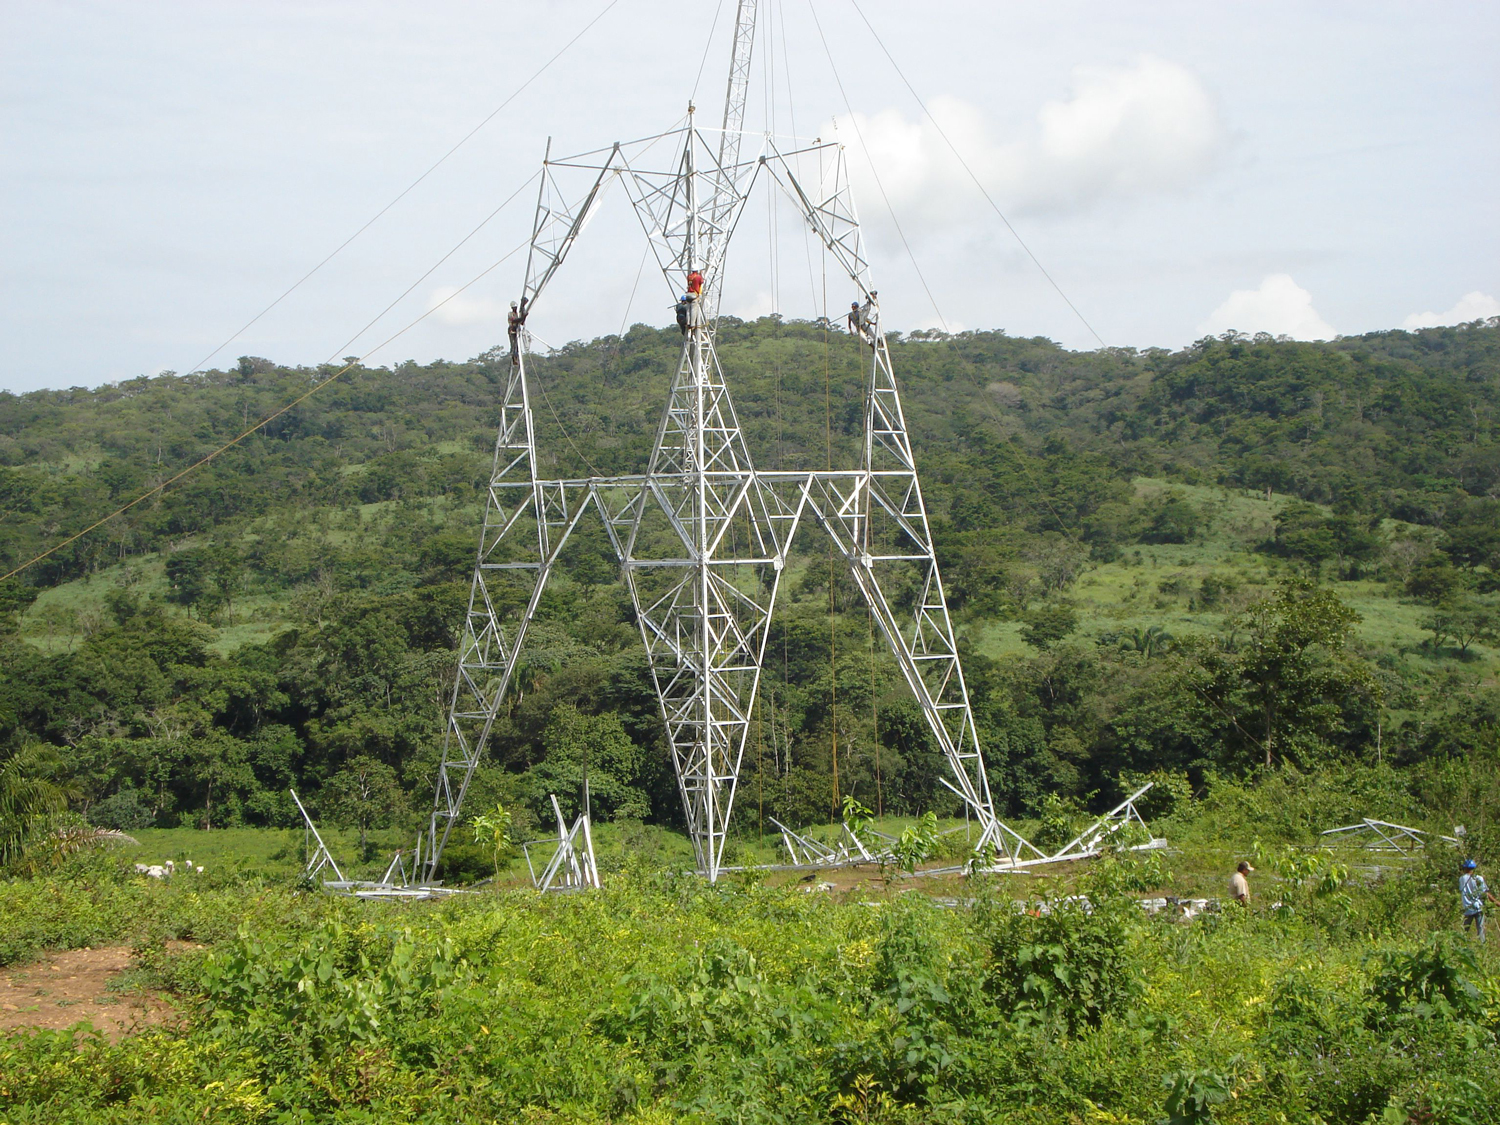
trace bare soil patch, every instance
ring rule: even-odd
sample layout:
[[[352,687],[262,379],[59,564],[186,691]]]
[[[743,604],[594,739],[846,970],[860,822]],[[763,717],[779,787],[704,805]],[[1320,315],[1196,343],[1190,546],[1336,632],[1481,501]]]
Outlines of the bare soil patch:
[[[30,964],[0,971],[0,1034],[36,1029],[63,1029],[85,1021],[112,1040],[170,1019],[173,1010],[162,996],[147,991],[124,988],[112,990],[109,984],[133,966],[130,947],[116,946],[51,953]]]

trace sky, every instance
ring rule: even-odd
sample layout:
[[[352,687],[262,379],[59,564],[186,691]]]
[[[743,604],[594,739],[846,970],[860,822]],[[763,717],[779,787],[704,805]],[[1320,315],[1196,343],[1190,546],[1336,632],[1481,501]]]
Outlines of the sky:
[[[1491,3],[1177,3],[835,0],[761,0],[747,128],[839,140],[845,147],[888,329],[998,329],[1075,346],[1180,347],[1228,328],[1315,338],[1500,316],[1500,66],[1500,7]],[[469,358],[504,340],[503,309],[520,287],[528,238],[542,153],[579,151],[672,128],[693,98],[711,123],[721,115],[735,0],[426,0],[280,0],[100,3],[0,0],[0,390],[63,388],[233,363],[242,354],[307,365],[358,354],[371,364]],[[667,283],[644,262],[645,243],[622,192],[610,196],[530,322],[538,340],[552,345],[671,320]],[[785,205],[757,196],[747,207],[725,277],[724,312],[806,318],[847,307],[849,284],[830,275]]]

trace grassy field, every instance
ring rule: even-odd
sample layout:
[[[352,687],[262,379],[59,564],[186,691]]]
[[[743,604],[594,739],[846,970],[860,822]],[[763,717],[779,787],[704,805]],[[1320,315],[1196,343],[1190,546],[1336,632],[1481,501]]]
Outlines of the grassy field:
[[[1201,537],[1188,544],[1130,546],[1115,562],[1091,565],[1067,593],[1079,615],[1078,636],[1090,639],[1159,625],[1174,636],[1204,635],[1222,631],[1228,618],[1274,584],[1286,565],[1255,550],[1272,535],[1274,516],[1286,500],[1257,493],[1139,478],[1133,483],[1137,496],[1150,497],[1170,488],[1191,500],[1208,517]],[[80,641],[85,630],[107,620],[106,599],[110,591],[126,585],[144,596],[165,598],[168,589],[161,557],[144,556],[86,578],[45,590],[22,617],[22,633],[30,643],[48,652],[68,651]],[[1372,649],[1435,663],[1418,648],[1426,635],[1420,624],[1428,608],[1397,594],[1384,582],[1363,580],[1336,583],[1339,595],[1362,615],[1356,635]],[[244,644],[263,642],[291,622],[292,591],[247,592],[236,598],[231,612],[218,621],[213,649],[225,654]],[[359,504],[355,523],[347,513],[330,512],[328,520],[313,520],[302,534],[309,539],[346,544],[361,535],[377,535],[388,521],[410,515],[399,501]],[[977,620],[961,624],[982,654],[995,657],[1033,652],[1022,639],[1018,621]],[[1463,664],[1466,672],[1490,682],[1500,671],[1500,651],[1477,643]],[[1231,582],[1231,589],[1219,606],[1198,605],[1197,593],[1208,576]],[[441,497],[421,504],[422,518],[462,522],[465,513]],[[816,561],[803,554],[790,564],[785,581],[793,586]],[[1407,527],[1388,520],[1387,534]],[[187,616],[187,610],[170,606],[171,611]]]

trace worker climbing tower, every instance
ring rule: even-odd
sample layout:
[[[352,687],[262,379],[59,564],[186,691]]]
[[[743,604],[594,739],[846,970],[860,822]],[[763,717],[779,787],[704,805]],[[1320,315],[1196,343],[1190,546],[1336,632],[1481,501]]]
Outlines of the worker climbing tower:
[[[524,328],[510,368],[423,864],[430,881],[522,659],[529,627],[567,539],[590,510],[601,517],[632,600],[656,690],[698,868],[712,881],[721,873],[740,765],[755,705],[772,616],[793,538],[805,518],[826,530],[875,619],[950,766],[949,785],[979,824],[978,853],[1012,862],[1031,846],[996,819],[915,463],[841,147],[833,143],[787,144],[758,135],[754,154],[742,153],[744,114],[755,28],[756,0],[739,0],[724,116],[718,131],[700,127],[693,106],[680,124],[662,134],[576,156],[545,159],[520,309],[534,318],[550,282],[613,184],[623,185],[672,296],[694,295],[681,310],[682,348],[648,465],[637,475],[545,480],[539,472],[527,374]],[[830,257],[846,273],[867,310],[862,338],[867,365],[862,456],[857,465],[814,471],[766,471],[755,467],[715,350],[715,331],[727,249],[752,188],[762,180],[785,196]],[[673,157],[657,166],[652,155],[664,149]]]

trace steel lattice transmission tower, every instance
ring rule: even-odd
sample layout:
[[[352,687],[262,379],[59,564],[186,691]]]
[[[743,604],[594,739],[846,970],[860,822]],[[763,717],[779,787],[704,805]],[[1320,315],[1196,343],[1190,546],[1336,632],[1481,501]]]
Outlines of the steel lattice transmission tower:
[[[1013,860],[1029,845],[996,819],[891,360],[877,321],[870,330],[861,464],[822,472],[757,470],[734,411],[715,348],[715,318],[727,246],[753,186],[763,176],[786,196],[874,312],[872,279],[840,145],[819,142],[782,148],[760,136],[753,156],[740,153],[754,24],[755,0],[740,0],[723,129],[700,130],[691,106],[684,122],[657,136],[545,163],[523,293],[529,316],[612,183],[622,183],[673,296],[681,293],[695,270],[705,277],[703,294],[693,310],[649,465],[638,475],[547,480],[539,474],[523,347],[508,380],[424,860],[430,881],[523,654],[529,627],[565,542],[591,507],[601,517],[630,593],[653,677],[699,871],[717,879],[778,590],[794,534],[807,515],[829,533],[873,615],[951,768],[947,782],[980,824],[979,852]],[[669,141],[675,158],[664,167],[649,161]]]

